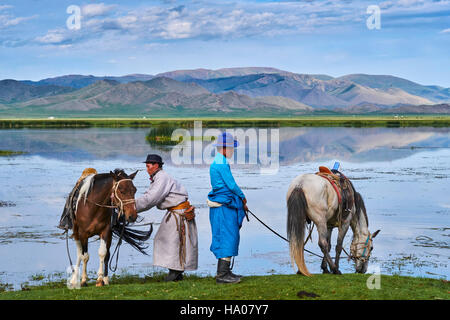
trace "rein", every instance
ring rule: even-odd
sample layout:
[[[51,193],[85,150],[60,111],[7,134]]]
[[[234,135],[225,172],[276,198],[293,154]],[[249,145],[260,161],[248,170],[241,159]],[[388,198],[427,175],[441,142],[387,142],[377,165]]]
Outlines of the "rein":
[[[264,226],[269,230],[282,239],[289,243],[289,240],[286,238],[282,236],[271,228],[261,220],[252,212],[249,210],[247,211],[254,217]],[[306,249],[303,250],[313,255],[318,257],[322,258],[324,257],[317,254]],[[313,227],[311,227],[309,233],[308,237],[307,238],[307,242],[310,237],[313,229]],[[306,245],[306,242],[305,243]]]
[[[370,251],[368,257],[365,257],[365,253],[368,247],[369,247],[370,233],[366,240],[364,244],[364,249],[362,257],[358,257],[348,253],[343,246],[343,248],[342,248],[344,252],[348,257],[349,261],[350,259],[356,262],[356,260],[360,260],[365,261],[370,255]],[[289,243],[288,239],[282,236],[271,228],[256,216],[252,211],[248,210],[249,213],[254,217],[264,226],[269,230],[282,239]],[[313,255],[322,259],[325,257],[310,251],[304,248],[304,252],[305,251]],[[310,228],[309,233],[307,239],[304,244],[306,244],[310,237],[313,230],[314,225]],[[360,244],[362,244],[362,241],[361,243],[357,243],[351,246],[356,246]]]
[[[109,267],[112,272],[114,272],[117,270],[119,254],[120,247],[122,243],[123,236],[126,225],[125,220],[122,225],[120,236],[117,244],[116,245],[115,249],[110,258],[110,260]],[[115,266],[113,269],[112,266],[111,260],[112,261],[115,254],[116,254],[116,257]],[[119,214],[117,219],[120,219],[120,215]]]
[[[119,212],[118,216],[120,217],[123,213],[123,209],[124,205],[135,203],[135,199],[129,199],[123,200],[118,196],[117,192],[120,182],[125,181],[132,181],[132,179],[123,179],[114,183],[113,188],[113,193],[111,194],[111,198],[118,200],[120,204],[119,205],[113,204],[115,205],[106,205],[97,203],[86,198],[84,199],[88,202],[94,204],[99,207],[117,209],[119,209]]]

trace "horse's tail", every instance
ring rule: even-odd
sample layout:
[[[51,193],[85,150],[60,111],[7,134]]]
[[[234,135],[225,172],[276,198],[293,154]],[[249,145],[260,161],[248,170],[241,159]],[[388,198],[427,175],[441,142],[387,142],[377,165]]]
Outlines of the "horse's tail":
[[[304,237],[307,218],[307,203],[302,187],[295,187],[292,191],[287,200],[288,213],[287,222],[287,235],[289,240],[290,252],[292,263],[296,263],[299,271],[306,276],[311,276],[306,266],[304,259]]]

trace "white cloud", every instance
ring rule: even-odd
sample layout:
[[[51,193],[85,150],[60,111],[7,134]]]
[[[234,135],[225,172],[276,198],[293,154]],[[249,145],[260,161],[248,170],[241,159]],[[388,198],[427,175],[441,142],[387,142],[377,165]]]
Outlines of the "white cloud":
[[[13,8],[13,6],[9,5],[0,5],[0,11],[3,10]]]
[[[0,29],[6,28],[8,27],[15,26],[23,22],[37,17],[37,15],[32,16],[28,17],[16,17],[10,14],[6,13],[2,13],[1,15],[0,13]],[[0,11],[9,9],[13,8],[13,6],[7,5],[0,5]]]
[[[215,3],[198,1],[175,7],[171,5],[161,6],[145,6],[130,10],[116,5],[94,4],[86,5],[82,9],[81,29],[75,33],[65,29],[47,31],[46,35],[36,38],[38,43],[46,44],[77,43],[97,38],[115,39],[119,42],[131,41],[151,42],[157,40],[202,39],[231,39],[253,37],[272,37],[319,32],[334,32],[365,29],[366,11],[367,1],[352,1],[331,0],[325,1],[272,2],[264,3],[249,2]],[[419,19],[422,12],[431,13],[441,10],[450,10],[450,0],[433,1],[429,0],[400,0],[381,2],[382,15],[398,16],[396,20],[397,24],[406,24],[409,16]],[[422,19],[434,19],[432,14]]]
[[[46,36],[38,37],[36,39],[37,41],[42,43],[45,44],[55,44],[63,42],[65,38],[63,33],[62,33],[55,31],[50,31],[50,32],[45,35]]]
[[[83,17],[86,18],[99,16],[103,16],[107,14],[113,10],[116,6],[117,5],[105,5],[104,3],[101,3],[97,4],[90,4],[82,6],[81,11]]]

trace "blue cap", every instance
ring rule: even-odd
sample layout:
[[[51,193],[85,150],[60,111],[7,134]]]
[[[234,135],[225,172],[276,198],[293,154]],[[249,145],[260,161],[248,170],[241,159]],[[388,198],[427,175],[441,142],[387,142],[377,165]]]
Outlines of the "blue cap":
[[[234,138],[230,133],[224,132],[217,137],[216,141],[217,142],[213,144],[213,146],[220,147],[234,147],[234,148],[239,146],[239,142],[236,140]]]

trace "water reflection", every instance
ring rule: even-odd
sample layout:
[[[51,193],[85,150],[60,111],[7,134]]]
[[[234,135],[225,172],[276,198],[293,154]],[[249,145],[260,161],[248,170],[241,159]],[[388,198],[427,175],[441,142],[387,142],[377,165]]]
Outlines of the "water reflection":
[[[425,148],[450,148],[450,128],[282,128],[276,129],[270,128],[265,130],[279,130],[279,165],[288,165],[297,163],[333,159],[338,159],[355,162],[378,161],[386,161],[408,157],[421,151]],[[166,143],[170,134],[174,128],[165,127],[161,129],[119,129],[99,128],[77,129],[39,130],[22,129],[18,130],[0,130],[0,150],[14,150],[27,152],[31,155],[38,155],[48,158],[70,161],[77,161],[99,159],[141,159],[149,153],[160,153],[167,163],[171,164],[171,153],[175,143]],[[245,148],[246,158],[250,157],[248,140],[241,148]],[[208,141],[196,141],[201,143],[203,149],[212,143]],[[242,128],[244,132],[250,129]],[[191,129],[191,136],[195,135]]]

